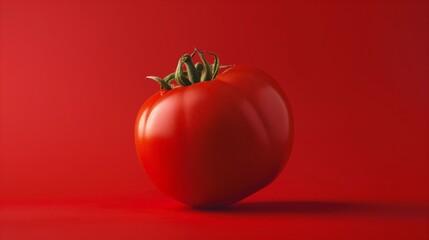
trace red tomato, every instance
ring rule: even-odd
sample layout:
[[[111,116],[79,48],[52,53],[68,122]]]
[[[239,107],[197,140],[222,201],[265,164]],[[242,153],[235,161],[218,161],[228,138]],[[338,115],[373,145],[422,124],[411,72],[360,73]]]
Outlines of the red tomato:
[[[272,182],[284,166],[291,151],[293,132],[291,111],[287,100],[281,89],[271,77],[262,71],[251,67],[237,66],[229,69],[212,80],[170,90],[157,92],[144,103],[138,114],[135,131],[135,139],[138,155],[149,177],[160,190],[179,201],[197,208],[218,207],[230,205],[254,193]]]

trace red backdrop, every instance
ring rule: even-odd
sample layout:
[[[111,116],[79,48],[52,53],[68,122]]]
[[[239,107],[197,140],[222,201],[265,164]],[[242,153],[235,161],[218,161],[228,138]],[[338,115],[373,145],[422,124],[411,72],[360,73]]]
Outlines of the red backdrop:
[[[207,1],[6,1],[1,1],[1,119],[0,202],[19,202],[91,199],[139,199],[158,194],[147,178],[136,157],[133,139],[133,126],[138,109],[145,99],[159,89],[156,83],[145,79],[145,75],[164,75],[173,71],[181,54],[192,52],[194,46],[217,53],[222,64],[243,64],[256,66],[270,73],[280,83],[291,102],[295,121],[295,143],[288,165],[276,181],[252,198],[265,200],[294,199],[309,201],[316,199],[411,202],[428,203],[429,196],[429,1],[423,1]]]

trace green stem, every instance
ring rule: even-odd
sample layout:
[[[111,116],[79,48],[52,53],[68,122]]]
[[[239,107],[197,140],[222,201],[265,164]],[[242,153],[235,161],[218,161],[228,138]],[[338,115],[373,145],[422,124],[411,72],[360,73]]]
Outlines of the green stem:
[[[200,80],[201,78],[201,76],[203,69],[204,68],[202,63],[201,62],[197,62],[195,65],[196,71],[197,71],[197,75],[196,78]]]
[[[174,81],[175,76],[175,73],[170,73],[172,74],[167,75],[163,80],[168,83],[170,83],[173,79]]]
[[[175,78],[177,82],[180,86],[187,86],[191,85],[191,81],[190,83],[188,79],[187,79],[183,73],[182,65],[183,63],[181,58],[178,63],[175,74]]]
[[[211,80],[212,78],[211,69],[210,71],[210,66],[202,53],[199,49],[195,48],[199,56],[202,61],[203,65],[203,71],[201,75],[201,81]]]
[[[154,80],[158,82],[163,90],[172,90],[171,84],[170,86],[165,80],[164,80],[158,77],[154,76],[147,76],[146,78]]]
[[[213,68],[211,69],[212,71],[212,78],[214,79],[216,76],[219,70],[219,60],[216,54],[206,51],[207,54],[208,52],[208,54],[213,56],[214,58]]]
[[[156,81],[161,85],[161,89],[168,90],[172,90],[175,84],[169,84],[175,80],[177,84],[181,87],[188,86],[199,82],[212,80],[216,77],[220,69],[233,67],[234,65],[221,66],[218,58],[216,54],[207,51],[203,52],[196,48],[191,54],[186,54],[181,57],[178,62],[175,72],[168,75],[162,79],[162,78],[154,76],[149,76],[146,78],[152,79]],[[214,58],[214,63],[210,65],[207,61],[203,53],[206,53],[210,55]],[[196,53],[198,54],[201,61],[194,64],[192,60]],[[186,71],[184,71],[183,66],[184,64],[186,68]]]
[[[192,57],[190,55],[186,54],[181,58],[181,60],[185,65],[187,70],[188,76],[188,78],[192,84],[199,82],[199,80],[197,77],[198,74],[197,73],[196,67],[194,65],[192,61]]]

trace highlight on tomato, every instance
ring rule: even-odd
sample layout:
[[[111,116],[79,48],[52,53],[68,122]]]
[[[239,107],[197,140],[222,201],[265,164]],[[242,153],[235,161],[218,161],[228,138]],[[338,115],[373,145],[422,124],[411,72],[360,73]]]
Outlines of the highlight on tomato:
[[[176,71],[163,78],[152,76],[147,77],[159,83],[161,89],[145,101],[138,112],[135,128],[135,141],[137,153],[142,164],[153,184],[163,192],[176,200],[196,208],[224,207],[235,203],[262,189],[274,180],[284,167],[291,152],[293,137],[293,125],[290,105],[283,91],[273,78],[262,70],[248,66],[221,66],[218,57],[213,53],[196,49],[193,53],[184,55],[179,59]],[[206,58],[208,56],[214,60],[210,65]],[[197,54],[200,61],[194,63]]]

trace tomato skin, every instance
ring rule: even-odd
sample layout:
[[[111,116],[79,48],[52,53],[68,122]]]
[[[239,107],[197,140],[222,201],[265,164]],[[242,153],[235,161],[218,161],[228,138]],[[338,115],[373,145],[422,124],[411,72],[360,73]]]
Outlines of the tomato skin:
[[[156,93],[145,102],[138,113],[135,130],[135,140],[137,152],[142,164],[153,183],[163,192],[179,201],[194,207],[217,207],[230,205],[254,193],[272,182],[283,168],[291,151],[293,135],[293,126],[290,106],[281,89],[273,79],[261,70],[245,66],[238,66],[229,69],[212,80],[185,87],[179,87],[169,91]]]

